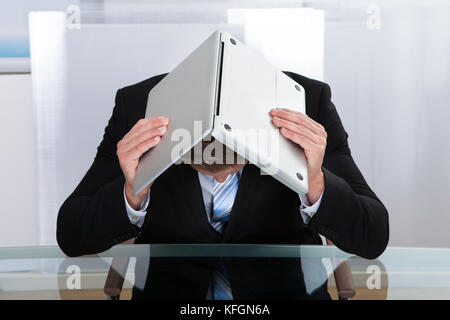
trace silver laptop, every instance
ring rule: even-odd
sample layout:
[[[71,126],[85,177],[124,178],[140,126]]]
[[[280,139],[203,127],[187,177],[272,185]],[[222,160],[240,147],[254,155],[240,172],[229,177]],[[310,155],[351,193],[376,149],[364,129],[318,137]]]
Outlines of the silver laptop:
[[[138,165],[134,187],[134,195],[139,193],[174,163],[178,163],[199,142],[211,136],[252,163],[260,167],[263,173],[271,175],[296,192],[305,195],[308,191],[307,163],[302,149],[282,136],[279,131],[271,122],[270,109],[276,107],[284,107],[305,113],[305,93],[303,87],[268,62],[263,57],[249,49],[230,34],[219,30],[214,33],[150,91],[145,117],[164,115],[170,118],[171,122],[160,143],[142,156]]]

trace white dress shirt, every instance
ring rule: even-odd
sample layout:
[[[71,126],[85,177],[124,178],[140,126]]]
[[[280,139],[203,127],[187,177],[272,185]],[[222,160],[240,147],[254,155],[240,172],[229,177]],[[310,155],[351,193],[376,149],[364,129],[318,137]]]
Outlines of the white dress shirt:
[[[201,186],[204,203],[208,219],[210,221],[213,209],[213,177],[202,173],[198,172],[199,181]],[[151,188],[138,210],[134,210],[129,204],[126,198],[125,187],[124,188],[124,194],[126,210],[131,223],[139,227],[143,225],[150,199]],[[301,204],[299,210],[300,215],[302,218],[304,223],[308,224],[313,216],[317,211],[322,200],[323,192],[317,202],[311,205],[305,195],[299,195]],[[239,180],[242,172],[242,169],[236,173]]]

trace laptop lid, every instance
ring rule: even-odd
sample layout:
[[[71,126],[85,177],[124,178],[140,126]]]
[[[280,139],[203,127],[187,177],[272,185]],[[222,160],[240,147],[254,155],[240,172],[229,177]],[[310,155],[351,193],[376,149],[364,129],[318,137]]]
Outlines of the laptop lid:
[[[306,194],[308,189],[307,162],[302,148],[288,140],[279,133],[279,129],[271,123],[270,109],[276,107],[284,107],[305,113],[305,90],[297,83],[268,62],[260,55],[252,51],[229,34],[222,31],[221,38],[224,44],[221,79],[220,102],[216,116],[212,136],[260,168],[266,173],[271,175],[290,188],[298,193]]]
[[[159,144],[144,154],[140,159],[136,174],[133,191],[135,195],[141,191],[173,164],[177,161],[195,145],[211,132],[213,125],[216,97],[217,77],[220,55],[220,32],[216,31],[149,92],[145,117],[160,116],[167,116],[170,120],[168,130],[162,138]]]

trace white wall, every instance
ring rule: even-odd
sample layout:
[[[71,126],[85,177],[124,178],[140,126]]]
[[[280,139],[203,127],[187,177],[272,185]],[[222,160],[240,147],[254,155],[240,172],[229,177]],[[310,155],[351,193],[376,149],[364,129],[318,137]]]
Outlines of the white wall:
[[[450,113],[449,103],[450,99],[450,4],[438,8],[431,5],[413,6],[403,6],[393,3],[378,7],[382,18],[378,29],[367,28],[364,4],[343,6],[339,16],[326,22],[325,41],[325,80],[332,88],[333,100],[349,134],[349,143],[355,160],[371,186],[386,206],[390,214],[390,245],[425,247],[450,247],[450,237],[448,230],[450,223],[450,202],[448,182],[450,178],[450,128],[448,124]]]
[[[0,246],[21,246],[34,245],[38,243],[38,216],[36,190],[36,168],[32,108],[31,78],[29,74],[10,75],[0,75],[0,138],[0,169],[1,173],[0,186],[0,201],[1,205],[0,214]]]

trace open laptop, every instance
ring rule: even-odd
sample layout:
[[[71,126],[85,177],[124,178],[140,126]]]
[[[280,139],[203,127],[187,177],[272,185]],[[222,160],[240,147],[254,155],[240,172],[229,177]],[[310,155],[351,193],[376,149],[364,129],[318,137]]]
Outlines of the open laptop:
[[[219,30],[214,33],[150,91],[145,117],[164,115],[171,119],[168,129],[158,145],[150,150],[141,157],[137,170],[134,186],[134,195],[141,191],[172,165],[179,162],[193,147],[210,135],[230,149],[242,156],[296,192],[305,195],[308,191],[307,163],[302,148],[283,137],[271,122],[270,109],[277,107],[284,107],[305,113],[305,93],[303,87],[268,62],[260,55],[252,51],[228,33]]]

